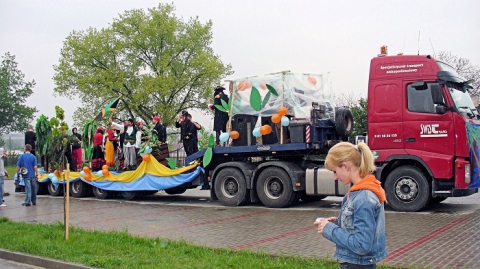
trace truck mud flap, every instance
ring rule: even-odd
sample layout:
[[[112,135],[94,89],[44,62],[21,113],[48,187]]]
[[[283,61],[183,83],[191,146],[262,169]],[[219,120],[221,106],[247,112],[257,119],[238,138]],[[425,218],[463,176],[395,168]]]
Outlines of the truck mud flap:
[[[332,172],[324,168],[315,167],[306,169],[306,194],[313,196],[344,196],[348,191],[351,185],[345,185],[338,181],[334,179]]]

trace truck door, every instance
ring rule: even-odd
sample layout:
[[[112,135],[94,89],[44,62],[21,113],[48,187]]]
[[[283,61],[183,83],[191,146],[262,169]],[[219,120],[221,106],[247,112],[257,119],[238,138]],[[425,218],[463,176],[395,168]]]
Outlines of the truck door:
[[[404,129],[405,149],[408,154],[416,156],[420,158],[431,168],[435,165],[435,174],[444,176],[451,173],[455,148],[455,135],[452,111],[448,111],[443,114],[437,114],[435,110],[436,105],[433,102],[431,94],[431,83],[427,83],[422,87],[414,87],[411,83],[406,85],[405,97],[404,124],[403,122]]]

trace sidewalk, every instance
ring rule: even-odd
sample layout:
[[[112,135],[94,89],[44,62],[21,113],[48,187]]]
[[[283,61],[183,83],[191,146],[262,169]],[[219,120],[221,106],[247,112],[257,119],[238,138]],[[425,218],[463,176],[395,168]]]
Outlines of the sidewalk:
[[[324,258],[332,256],[335,248],[334,244],[317,234],[313,221],[320,216],[333,216],[338,213],[339,205],[338,197],[305,206],[301,205],[283,209],[271,209],[260,206],[224,207],[215,202],[208,201],[208,191],[193,191],[192,197],[189,191],[184,195],[170,196],[162,193],[137,202],[121,200],[99,200],[95,198],[70,199],[70,225],[99,230],[126,230],[133,235],[149,237],[159,237],[177,240],[183,239],[198,245],[217,248],[246,249],[257,250],[276,255],[294,255],[313,258]],[[417,268],[480,268],[480,203],[480,193],[450,204],[440,205],[425,212],[405,213],[386,210],[388,255],[385,264],[404,267],[413,266]],[[6,190],[12,194],[6,198],[7,207],[0,209],[0,215],[16,221],[51,223],[63,220],[63,197],[38,196],[37,207],[21,207],[24,193],[14,193],[12,181],[6,181]]]

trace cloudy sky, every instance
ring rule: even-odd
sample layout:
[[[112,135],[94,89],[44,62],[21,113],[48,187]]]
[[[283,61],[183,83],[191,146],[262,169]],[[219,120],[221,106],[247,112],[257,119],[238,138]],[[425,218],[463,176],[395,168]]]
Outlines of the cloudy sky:
[[[381,45],[388,45],[389,54],[434,54],[440,51],[449,51],[456,55],[470,59],[474,65],[480,65],[480,15],[480,0],[446,1],[442,0],[404,1],[368,1],[260,0],[175,0],[176,15],[186,20],[197,16],[202,23],[211,20],[213,24],[213,49],[223,62],[232,65],[234,73],[231,78],[288,70],[301,73],[330,73],[333,91],[339,93],[344,92],[366,97],[367,90],[370,59],[378,54]],[[107,26],[125,10],[156,7],[160,1],[140,0],[135,1],[93,0],[51,0],[47,1],[29,0],[0,0],[0,56],[8,52],[15,55],[20,70],[26,75],[26,80],[36,80],[35,92],[28,100],[28,105],[38,107],[38,115],[54,116],[54,106],[59,105],[66,110],[66,119],[69,124],[73,123],[72,115],[77,105],[76,101],[53,95],[53,65],[58,63],[60,49],[65,38],[74,30],[84,30],[90,27],[99,29]],[[203,126],[210,127],[210,117],[193,115]]]

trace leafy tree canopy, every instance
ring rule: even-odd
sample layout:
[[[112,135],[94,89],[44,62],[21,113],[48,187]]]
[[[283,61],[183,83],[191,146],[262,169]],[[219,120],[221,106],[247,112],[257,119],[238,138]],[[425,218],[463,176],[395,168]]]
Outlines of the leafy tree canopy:
[[[473,80],[470,85],[474,88],[469,91],[471,95],[480,95],[480,67],[472,64],[469,59],[463,58],[452,54],[451,52],[441,51],[438,55],[438,59],[445,62],[450,65],[456,70],[458,74],[469,80]]]
[[[24,81],[25,76],[18,68],[15,60],[15,56],[7,52],[2,58],[0,66],[0,133],[21,132],[27,129],[28,125],[34,118],[34,113],[37,112],[36,107],[29,107],[25,105],[27,99],[33,92],[32,88],[34,87],[35,83],[34,81]]]
[[[223,64],[210,46],[212,41],[212,21],[203,24],[196,18],[191,18],[187,23],[175,16],[173,4],[160,4],[157,8],[145,10],[139,9],[130,10],[122,14],[107,28],[97,29],[91,28],[81,31],[74,31],[65,39],[58,65],[54,66],[55,73],[54,78],[56,85],[54,90],[57,94],[81,101],[81,106],[75,113],[75,124],[80,125],[88,118],[92,118],[111,101],[121,94],[122,98],[117,108],[116,117],[124,117],[139,117],[150,123],[152,115],[159,113],[162,117],[164,124],[168,125],[174,122],[176,116],[180,111],[194,108],[207,110],[207,101],[212,94],[212,90],[222,79],[231,74],[231,66]]]

